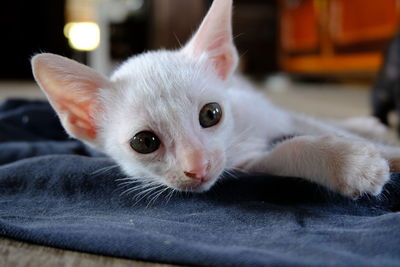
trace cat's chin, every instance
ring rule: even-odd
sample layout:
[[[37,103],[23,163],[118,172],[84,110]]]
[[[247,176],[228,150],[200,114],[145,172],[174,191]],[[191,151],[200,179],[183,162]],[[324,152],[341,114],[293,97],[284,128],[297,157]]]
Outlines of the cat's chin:
[[[202,193],[207,191],[212,187],[213,183],[209,183],[211,184],[204,184],[182,187],[173,187],[179,191],[188,192],[198,193]]]
[[[215,182],[215,180],[210,180],[204,183],[199,184],[197,187],[193,187],[189,190],[187,190],[193,192],[197,193],[200,193],[208,191],[214,184]]]
[[[190,192],[200,193],[208,191],[214,184],[216,182],[217,178],[212,178],[202,181],[194,181],[171,184],[169,186],[174,189],[179,191]]]

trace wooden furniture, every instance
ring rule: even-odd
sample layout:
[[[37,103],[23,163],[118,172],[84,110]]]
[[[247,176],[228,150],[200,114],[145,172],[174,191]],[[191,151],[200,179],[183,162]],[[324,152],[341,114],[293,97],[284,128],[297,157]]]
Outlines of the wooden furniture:
[[[234,0],[233,19],[233,29],[234,41],[239,53],[241,62],[241,70],[247,74],[251,75],[255,78],[264,78],[266,73],[276,72],[278,67],[277,64],[277,56],[276,52],[277,48],[277,18],[278,18],[276,1],[254,0]]]
[[[280,16],[280,41],[279,62],[282,69],[287,72],[305,74],[322,74],[327,75],[364,73],[376,73],[380,66],[384,49],[391,38],[396,34],[399,20],[399,1],[393,0],[279,0]]]

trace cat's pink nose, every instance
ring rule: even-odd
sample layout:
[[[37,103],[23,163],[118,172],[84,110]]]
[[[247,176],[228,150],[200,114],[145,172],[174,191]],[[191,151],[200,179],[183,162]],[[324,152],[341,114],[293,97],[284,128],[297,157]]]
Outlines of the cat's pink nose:
[[[210,168],[210,163],[208,160],[206,163],[192,170],[188,171],[184,171],[185,176],[186,176],[193,179],[200,180],[205,180],[206,178],[206,176]]]

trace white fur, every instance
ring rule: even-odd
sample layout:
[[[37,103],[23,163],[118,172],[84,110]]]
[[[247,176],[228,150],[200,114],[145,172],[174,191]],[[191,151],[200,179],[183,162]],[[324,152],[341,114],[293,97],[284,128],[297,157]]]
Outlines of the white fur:
[[[208,65],[205,60],[193,61],[187,59],[180,52],[158,51],[144,54],[130,59],[115,72],[111,79],[113,90],[107,89],[101,91],[102,106],[105,107],[104,117],[99,120],[101,131],[99,137],[104,145],[103,149],[119,162],[125,171],[132,176],[143,174],[153,177],[158,181],[181,189],[187,187],[180,182],[184,176],[181,166],[183,148],[194,147],[201,147],[210,157],[210,161],[221,164],[212,164],[210,172],[217,178],[224,169],[225,157],[221,151],[225,151],[234,137],[233,118],[230,111],[231,105],[225,94],[226,82],[219,79]],[[134,134],[143,130],[153,130],[163,143],[161,149],[151,154],[138,154],[130,148],[129,141]],[[198,121],[198,113],[205,103],[218,102],[224,107],[224,117],[219,127],[202,129]],[[208,189],[217,179],[213,179],[202,189]]]
[[[237,56],[232,40],[230,25],[231,0],[215,0],[205,20],[197,33],[183,49],[176,51],[154,51],[130,58],[118,68],[109,80],[74,62],[55,55],[45,54],[35,56],[32,61],[35,77],[61,118],[64,126],[70,134],[103,151],[112,157],[132,179],[140,179],[150,186],[163,185],[180,190],[201,191],[208,190],[226,170],[260,171],[272,174],[301,177],[326,186],[344,195],[354,197],[366,193],[379,194],[389,178],[389,161],[400,168],[400,153],[398,149],[372,143],[346,129],[362,134],[367,131],[357,131],[351,123],[329,124],[282,110],[271,103],[240,76],[232,74],[237,64]],[[145,130],[154,132],[161,141],[161,148],[149,154],[139,154],[130,147],[129,141],[137,133]],[[204,105],[211,102],[220,103],[224,115],[218,125],[208,128],[201,128],[199,121],[199,112]],[[189,177],[184,173],[190,170],[194,164],[207,166],[207,179],[201,181]],[[78,97],[83,94],[90,105],[90,109],[85,108]],[[276,144],[272,142],[283,136],[295,136],[289,140]],[[66,75],[68,79],[61,82],[59,78]],[[82,83],[86,86],[80,89]]]
[[[100,122],[102,132],[101,136],[104,151],[113,157],[129,175],[152,177],[159,182],[178,189],[190,189],[190,180],[185,178],[179,160],[180,148],[193,144],[202,147],[211,157],[213,177],[210,182],[194,191],[206,191],[221,175],[224,170],[239,169],[246,171],[262,171],[274,174],[294,176],[300,176],[329,187],[348,196],[354,196],[368,192],[377,194],[389,177],[388,163],[380,155],[377,147],[365,141],[360,137],[346,131],[310,118],[292,114],[275,106],[238,76],[232,76],[229,80],[223,81],[216,76],[205,58],[196,62],[188,60],[178,51],[159,51],[145,54],[130,59],[115,72],[111,79],[114,89],[101,90],[102,104],[106,109],[105,116]],[[135,152],[129,147],[128,141],[136,133],[146,129],[151,129],[159,136],[163,143],[163,149],[151,155],[142,155]],[[211,102],[220,102],[224,111],[224,120],[214,129],[202,129],[198,122],[198,114],[202,105]],[[296,135],[301,136],[282,143],[271,149],[269,144],[276,138],[288,135]]]

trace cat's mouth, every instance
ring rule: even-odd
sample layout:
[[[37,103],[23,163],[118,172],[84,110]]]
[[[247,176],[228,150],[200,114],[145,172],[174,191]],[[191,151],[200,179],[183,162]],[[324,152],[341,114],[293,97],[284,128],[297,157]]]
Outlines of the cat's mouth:
[[[211,172],[213,173],[209,173],[204,177],[200,179],[195,179],[189,178],[186,176],[179,177],[178,179],[173,179],[169,181],[169,186],[180,191],[185,191],[196,192],[200,193],[209,190],[216,181],[220,175],[219,172]]]
[[[186,191],[199,192],[204,192],[210,189],[211,187],[214,183],[216,179],[212,178],[205,178],[204,180],[193,183],[190,187],[186,189]]]

